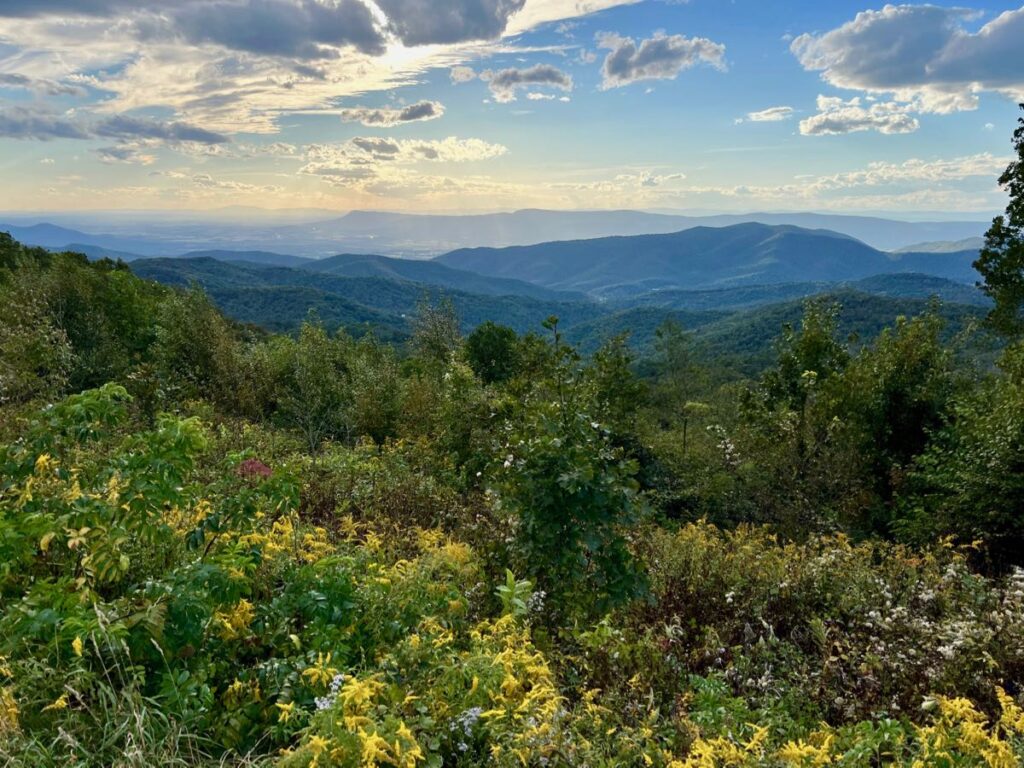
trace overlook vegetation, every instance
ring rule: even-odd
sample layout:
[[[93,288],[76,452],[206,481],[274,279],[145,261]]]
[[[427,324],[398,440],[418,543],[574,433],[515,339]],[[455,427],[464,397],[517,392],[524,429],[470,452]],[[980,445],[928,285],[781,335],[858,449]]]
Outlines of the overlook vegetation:
[[[819,297],[766,316],[775,342],[733,326],[758,349],[731,359],[662,314],[640,358],[619,335],[582,354],[554,316],[528,333],[480,318],[466,336],[459,296],[420,295],[405,332],[389,344],[367,327],[359,338],[310,316],[290,335],[227,320],[202,289],[151,283],[118,263],[32,248],[0,235],[0,760],[11,766],[655,766],[662,768],[833,766],[1018,766],[1024,758],[1024,348],[1020,333],[1021,186],[1024,140],[1004,180],[1015,201],[991,231],[978,264],[995,307],[986,318],[1003,340],[989,360],[963,355],[971,324],[950,331],[949,312],[924,300],[851,340],[835,297]],[[864,294],[840,294],[848,309]]]

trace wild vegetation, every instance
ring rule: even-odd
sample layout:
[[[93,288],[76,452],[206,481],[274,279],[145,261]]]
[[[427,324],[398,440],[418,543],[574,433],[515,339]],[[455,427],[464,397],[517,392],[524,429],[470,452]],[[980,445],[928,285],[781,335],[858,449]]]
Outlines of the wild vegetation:
[[[536,335],[485,322],[464,339],[452,302],[422,303],[406,346],[330,332],[312,317],[295,336],[273,335],[227,321],[199,289],[175,289],[144,281],[116,263],[29,248],[0,235],[0,760],[11,766],[654,766],[673,768],[824,766],[1018,766],[1024,756],[1024,348],[1019,329],[1023,129],[1016,138],[1019,157],[1002,179],[1014,198],[1007,217],[994,225],[979,266],[997,306],[991,318],[1006,340],[996,367],[970,366],[955,354],[938,309],[903,319],[855,344],[839,332],[839,309],[826,299],[808,301],[800,321],[781,328],[769,367],[749,378],[708,366],[684,328],[663,324],[646,359],[637,361],[621,336],[586,357],[566,341],[555,317]]]

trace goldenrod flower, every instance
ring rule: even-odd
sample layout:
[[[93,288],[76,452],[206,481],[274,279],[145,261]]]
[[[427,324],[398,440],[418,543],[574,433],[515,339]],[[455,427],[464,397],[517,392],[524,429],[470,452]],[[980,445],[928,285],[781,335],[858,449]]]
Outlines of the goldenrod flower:
[[[63,694],[53,702],[42,709],[42,712],[60,711],[68,708],[68,703],[67,694]]]
[[[310,685],[321,685],[325,687],[329,685],[337,673],[337,669],[330,666],[332,655],[330,652],[325,655],[319,652],[316,664],[308,668],[302,672],[302,676],[307,679]]]
[[[279,722],[285,723],[289,722],[293,714],[295,706],[294,702],[283,703],[281,702],[276,702],[275,705],[279,711],[279,717],[278,715]]]

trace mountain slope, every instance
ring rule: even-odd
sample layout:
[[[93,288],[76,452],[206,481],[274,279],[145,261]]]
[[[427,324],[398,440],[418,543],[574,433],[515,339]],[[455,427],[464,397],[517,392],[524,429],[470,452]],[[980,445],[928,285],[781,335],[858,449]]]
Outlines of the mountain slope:
[[[878,296],[912,299],[938,298],[941,302],[988,307],[991,302],[978,288],[948,279],[915,273],[880,275],[844,283],[801,282],[689,291],[676,289],[658,290],[609,300],[619,307],[656,307],[679,310],[713,310],[749,308],[798,299],[836,290],[851,290]]]
[[[303,267],[314,262],[314,260],[297,256],[263,251],[206,250],[188,252],[177,258],[190,259],[198,259],[207,258],[227,262],[241,262],[252,265],[286,267]]]
[[[887,254],[849,237],[834,232],[750,223],[718,228],[700,227],[669,234],[556,242],[499,249],[479,248],[454,251],[434,260],[448,266],[497,277],[513,276],[555,289],[584,291],[596,295],[639,293],[654,289],[675,288],[686,290],[795,282],[844,282],[892,272],[916,272],[963,281],[971,281],[973,253]]]
[[[225,312],[236,319],[276,330],[292,330],[300,324],[310,309],[316,309],[324,321],[331,325],[378,323],[392,331],[405,331],[421,299],[436,301],[443,296],[451,299],[466,329],[470,329],[489,319],[507,324],[521,332],[539,330],[544,319],[554,314],[572,323],[591,318],[606,311],[594,302],[510,295],[486,295],[386,277],[349,277],[284,267],[268,267],[240,262],[224,262],[209,258],[164,258],[135,261],[130,266],[137,275],[169,285],[182,286],[199,283]]]
[[[352,255],[346,254],[301,264],[303,269],[328,275],[350,277],[379,277],[427,284],[456,290],[489,295],[518,295],[546,299],[569,300],[581,300],[583,295],[571,295],[555,291],[517,279],[488,277],[472,272],[452,268],[435,261],[411,260],[372,255]]]

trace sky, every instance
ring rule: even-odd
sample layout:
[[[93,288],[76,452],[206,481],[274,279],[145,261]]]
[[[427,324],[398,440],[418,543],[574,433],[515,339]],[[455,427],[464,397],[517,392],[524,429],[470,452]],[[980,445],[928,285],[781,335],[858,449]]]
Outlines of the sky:
[[[1024,7],[996,3],[883,5],[837,0],[810,2],[745,0],[230,0],[0,0],[0,211],[209,210],[227,206],[301,209],[475,212],[524,208],[719,211],[808,210],[926,215],[930,212],[990,214],[1006,204],[995,180],[1010,158],[1010,138],[1024,100]]]

